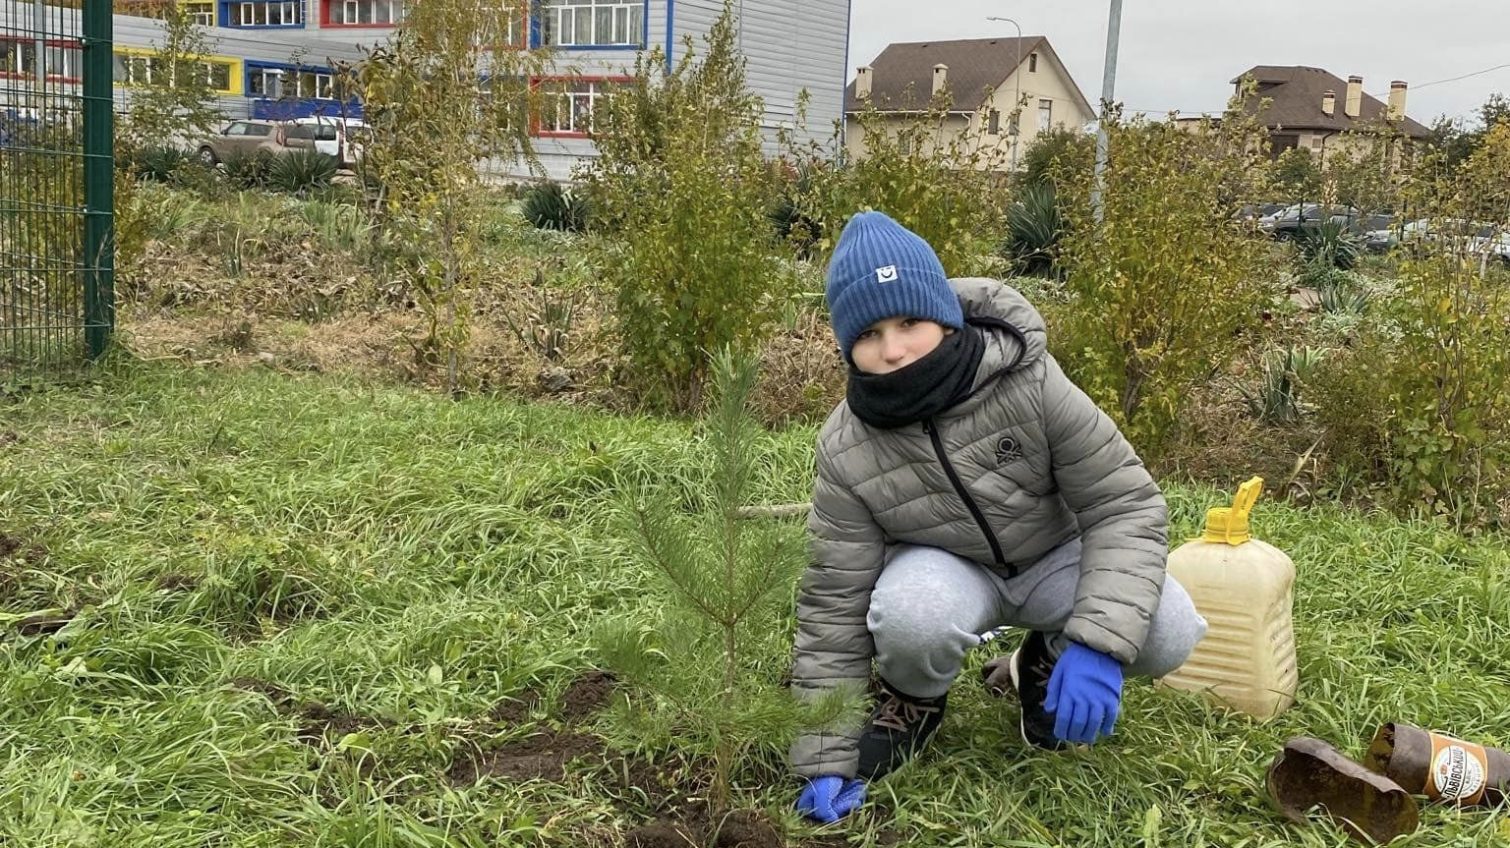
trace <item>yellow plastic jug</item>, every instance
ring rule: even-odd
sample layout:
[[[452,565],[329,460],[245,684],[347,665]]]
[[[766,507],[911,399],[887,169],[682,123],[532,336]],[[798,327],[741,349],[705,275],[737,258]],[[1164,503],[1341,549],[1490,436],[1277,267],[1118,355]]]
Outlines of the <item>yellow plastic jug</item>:
[[[1199,613],[1208,621],[1208,632],[1184,665],[1161,680],[1162,685],[1203,693],[1213,701],[1267,721],[1293,705],[1298,684],[1292,616],[1294,564],[1284,552],[1249,535],[1249,515],[1262,490],[1263,478],[1254,477],[1241,485],[1231,508],[1210,508],[1201,537],[1180,546],[1169,555],[1168,571],[1189,592]]]

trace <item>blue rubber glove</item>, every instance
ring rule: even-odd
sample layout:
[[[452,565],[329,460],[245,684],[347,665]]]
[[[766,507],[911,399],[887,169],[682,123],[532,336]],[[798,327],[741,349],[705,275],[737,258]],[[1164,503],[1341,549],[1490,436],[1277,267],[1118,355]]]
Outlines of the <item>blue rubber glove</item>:
[[[825,824],[836,822],[860,806],[865,798],[866,790],[864,782],[858,779],[847,779],[834,775],[812,778],[799,796],[796,805],[797,811],[806,817]]]
[[[1055,716],[1054,734],[1060,741],[1093,745],[1099,736],[1111,736],[1120,710],[1123,681],[1123,668],[1119,661],[1105,654],[1080,644],[1072,642],[1055,664],[1049,682],[1043,709]]]

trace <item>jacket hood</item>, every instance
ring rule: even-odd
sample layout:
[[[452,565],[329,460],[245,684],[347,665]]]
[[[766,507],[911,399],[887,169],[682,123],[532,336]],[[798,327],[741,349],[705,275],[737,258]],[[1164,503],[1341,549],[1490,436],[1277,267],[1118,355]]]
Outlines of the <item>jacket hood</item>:
[[[982,330],[986,344],[975,382],[975,389],[1008,372],[1031,366],[1043,357],[1047,350],[1046,324],[1037,309],[1016,289],[1000,281],[987,278],[956,278],[949,281],[952,289],[960,299],[967,322]]]

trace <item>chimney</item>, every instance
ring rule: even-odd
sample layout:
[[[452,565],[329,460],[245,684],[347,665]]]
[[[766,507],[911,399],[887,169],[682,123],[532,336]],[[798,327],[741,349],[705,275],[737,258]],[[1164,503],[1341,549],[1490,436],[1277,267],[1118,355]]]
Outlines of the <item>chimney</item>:
[[[936,64],[933,69],[932,88],[932,95],[936,97],[945,89],[947,82],[947,78],[948,66],[944,64]]]
[[[1361,76],[1353,75],[1348,78],[1345,111],[1347,117],[1357,119],[1361,114],[1361,108],[1363,92],[1363,80]]]
[[[1336,96],[1335,91],[1329,89],[1324,92],[1321,107],[1323,114],[1328,117],[1333,117],[1335,114],[1335,108]]]
[[[1397,80],[1391,82],[1388,106],[1388,119],[1392,121],[1402,121],[1405,117],[1407,82]]]
[[[857,100],[864,100],[870,98],[872,90],[872,70],[871,66],[862,66],[857,69],[855,84],[855,96]]]

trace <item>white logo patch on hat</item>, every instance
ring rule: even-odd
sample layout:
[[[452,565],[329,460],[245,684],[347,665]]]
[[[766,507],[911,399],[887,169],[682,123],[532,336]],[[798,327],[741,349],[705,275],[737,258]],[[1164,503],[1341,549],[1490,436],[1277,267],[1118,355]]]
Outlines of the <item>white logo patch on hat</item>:
[[[892,265],[877,268],[875,272],[878,283],[884,283],[895,282],[898,278],[898,274],[896,266]]]

